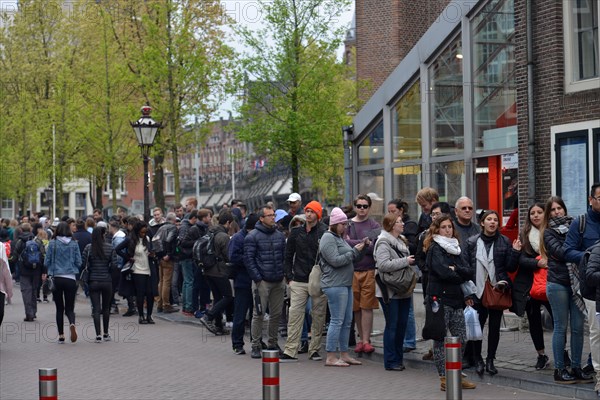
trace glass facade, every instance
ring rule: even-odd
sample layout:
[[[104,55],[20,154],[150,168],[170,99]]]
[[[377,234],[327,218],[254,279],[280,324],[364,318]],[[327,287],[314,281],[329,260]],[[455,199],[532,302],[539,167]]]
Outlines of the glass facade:
[[[455,204],[456,200],[466,193],[466,186],[465,165],[463,160],[458,160],[449,162],[433,164],[433,185],[437,190],[441,201],[447,202],[451,205]]]
[[[378,169],[376,170],[358,172],[358,193],[367,194],[371,197],[372,203],[372,207],[370,213],[371,217],[383,217],[385,204],[384,199],[384,169]]]
[[[358,147],[358,161],[359,165],[383,164],[384,160],[383,142],[384,136],[384,130],[383,121],[381,121],[370,133]]]
[[[392,161],[396,162],[414,159],[420,159],[422,155],[421,126],[421,107],[420,80],[412,85],[395,106],[393,110],[394,115],[392,124]]]
[[[517,146],[517,126],[514,39],[515,28],[514,15],[514,0],[495,0],[488,3],[473,19],[471,24],[472,42],[473,102],[474,149],[478,151],[499,149]]]
[[[414,201],[418,190],[423,186],[422,183],[421,164],[417,165],[407,166],[393,168],[392,189],[392,194],[391,198],[400,198],[407,202],[409,206],[409,215],[416,220],[419,212],[417,203]]]
[[[460,38],[455,38],[434,61],[429,68],[429,94],[431,126],[431,156],[439,156],[460,153],[464,147],[464,122],[463,93],[463,64],[462,43]]]

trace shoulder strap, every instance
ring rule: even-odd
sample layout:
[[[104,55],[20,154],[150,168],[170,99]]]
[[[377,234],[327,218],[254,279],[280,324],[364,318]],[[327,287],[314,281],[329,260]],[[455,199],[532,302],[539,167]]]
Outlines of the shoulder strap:
[[[583,244],[584,235],[586,226],[586,214],[581,214],[578,219],[579,225],[579,241],[578,246],[580,249]]]

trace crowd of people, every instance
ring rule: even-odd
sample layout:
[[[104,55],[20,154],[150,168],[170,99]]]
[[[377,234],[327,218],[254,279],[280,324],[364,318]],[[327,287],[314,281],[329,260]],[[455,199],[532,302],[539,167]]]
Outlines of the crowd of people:
[[[261,349],[279,350],[281,363],[298,361],[298,354],[308,353],[308,358],[336,368],[362,364],[358,355],[372,353],[373,311],[381,307],[386,322],[383,337],[384,368],[389,371],[404,371],[404,354],[417,348],[413,292],[418,279],[421,283],[427,314],[425,325],[440,325],[446,333],[461,338],[464,368],[474,368],[478,375],[499,373],[494,364],[499,344],[501,319],[506,308],[520,316],[526,315],[534,348],[536,369],[546,369],[550,363],[543,338],[542,307],[553,316],[552,355],[555,383],[591,383],[600,371],[600,183],[590,189],[586,215],[571,217],[563,200],[555,196],[530,206],[517,238],[512,241],[501,233],[502,217],[494,210],[476,210],[471,199],[462,196],[452,205],[440,201],[435,188],[422,188],[414,199],[422,210],[417,222],[408,215],[409,204],[401,199],[390,200],[381,222],[372,217],[373,198],[360,193],[347,208],[333,208],[329,215],[317,200],[305,203],[298,193],[290,194],[285,210],[268,203],[251,212],[240,199],[225,205],[215,214],[209,208],[199,208],[195,197],[167,213],[156,207],[148,224],[139,216],[112,215],[106,222],[100,209],[82,220],[23,217],[19,220],[2,220],[0,234],[0,323],[5,303],[12,298],[12,279],[18,282],[23,298],[25,322],[36,321],[38,303],[47,302],[50,293],[55,304],[59,343],[65,343],[64,319],[67,315],[70,342],[78,341],[74,307],[79,285],[90,301],[97,342],[110,341],[109,326],[111,313],[119,313],[120,297],[128,305],[122,316],[138,316],[138,324],[154,324],[153,313],[182,313],[185,317],[196,318],[214,335],[230,335],[234,354],[245,355],[246,327],[250,327],[250,357],[261,358]],[[487,326],[487,349],[483,358],[482,337],[468,339],[464,310],[468,306],[476,311],[480,328]],[[446,386],[443,337],[437,336],[423,359],[433,359],[444,391]],[[588,320],[591,354],[583,355],[584,323]],[[510,297],[510,304],[502,308],[492,296]],[[594,296],[582,297],[582,285],[597,289]],[[462,388],[472,389],[477,386],[463,377]],[[578,272],[583,257],[588,261],[584,275]],[[320,355],[324,335],[326,358]],[[319,291],[310,291],[315,279]],[[279,343],[281,337],[287,338],[282,348]],[[269,324],[263,339],[263,324]]]

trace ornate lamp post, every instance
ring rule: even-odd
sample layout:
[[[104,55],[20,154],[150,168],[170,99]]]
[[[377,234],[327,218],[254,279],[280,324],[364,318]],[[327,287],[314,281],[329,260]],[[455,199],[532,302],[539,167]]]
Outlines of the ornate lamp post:
[[[144,170],[144,220],[148,223],[150,219],[149,200],[149,182],[148,173],[149,153],[159,129],[162,127],[161,123],[154,121],[150,116],[152,109],[150,106],[144,106],[141,108],[142,116],[136,121],[130,123],[136,135],[137,140],[140,147],[143,160]]]

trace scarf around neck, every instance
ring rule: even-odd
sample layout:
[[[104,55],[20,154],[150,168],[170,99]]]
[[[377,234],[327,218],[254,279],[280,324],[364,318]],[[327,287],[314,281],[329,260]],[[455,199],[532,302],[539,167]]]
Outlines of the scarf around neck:
[[[528,236],[529,242],[532,248],[535,252],[536,254],[540,254],[540,232],[536,227],[532,226]]]
[[[480,236],[477,240],[476,253],[476,283],[477,291],[476,293],[477,297],[481,299],[485,287],[485,283],[489,276],[490,281],[493,286],[496,284],[495,267],[493,258],[494,252],[494,244],[493,242],[490,249],[487,253],[483,239]]]
[[[454,255],[461,255],[461,250],[460,245],[458,239],[454,238],[455,237],[450,238],[437,234],[433,235],[433,240],[437,243],[448,253]]]
[[[549,221],[549,227],[554,230],[558,233],[563,235],[567,233],[570,225],[573,220],[573,216],[562,216],[560,217],[552,217]]]

